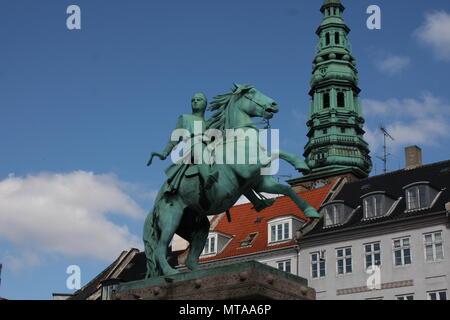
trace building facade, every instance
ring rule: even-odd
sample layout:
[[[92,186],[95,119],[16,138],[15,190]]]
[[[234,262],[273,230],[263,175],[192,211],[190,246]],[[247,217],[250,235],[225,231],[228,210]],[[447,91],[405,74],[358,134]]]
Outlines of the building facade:
[[[317,291],[317,299],[332,300],[362,300],[367,299],[446,300],[449,294],[450,282],[450,222],[449,217],[450,203],[450,161],[438,163],[398,171],[354,182],[336,181],[334,185],[329,185],[326,200],[320,207],[322,218],[313,222],[294,225],[290,216],[280,209],[276,217],[270,216],[261,220],[266,224],[257,228],[267,230],[257,246],[247,241],[246,252],[242,254],[236,244],[244,240],[229,230],[240,230],[239,223],[221,221],[211,232],[212,237],[221,234],[226,228],[228,240],[211,251],[207,242],[202,261],[203,268],[248,260],[254,260],[307,279],[310,286]],[[243,233],[250,235],[257,232],[255,227],[245,224]],[[277,241],[285,242],[283,246],[277,246]],[[234,241],[235,246],[226,247]]]
[[[323,217],[311,231],[299,240],[300,248],[300,276],[307,278],[310,286],[316,289],[318,299],[355,299],[359,300],[366,299],[448,299],[450,284],[450,223],[448,209],[450,198],[450,160],[407,170],[402,170],[352,183],[346,184],[334,200],[327,203],[321,208]]]

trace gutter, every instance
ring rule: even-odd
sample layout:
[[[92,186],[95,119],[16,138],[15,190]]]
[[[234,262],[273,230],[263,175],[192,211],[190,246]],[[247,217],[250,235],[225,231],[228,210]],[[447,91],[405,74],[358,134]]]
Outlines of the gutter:
[[[306,236],[301,239],[302,243],[305,240],[314,240],[318,238],[344,233],[351,231],[365,229],[387,225],[395,224],[399,222],[407,222],[420,219],[440,216],[445,213],[447,214],[447,217],[449,217],[449,212],[444,211],[440,211],[435,213],[429,214],[426,216],[417,216],[405,218],[397,220],[390,220],[373,224],[366,225],[362,226],[351,227],[339,230],[328,232],[324,234],[321,233],[313,235]]]

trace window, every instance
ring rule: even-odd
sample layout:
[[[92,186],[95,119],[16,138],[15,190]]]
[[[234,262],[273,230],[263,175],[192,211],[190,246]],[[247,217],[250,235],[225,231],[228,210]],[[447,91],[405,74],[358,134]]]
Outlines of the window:
[[[326,109],[330,108],[330,94],[328,93],[324,93],[323,98],[323,108]]]
[[[396,296],[396,299],[399,300],[414,300],[414,295],[412,294],[408,294],[404,295],[400,295]]]
[[[346,128],[342,127],[341,126],[340,130],[342,134],[345,134],[346,132]]]
[[[337,103],[339,108],[345,108],[345,96],[344,92],[338,92],[337,97]]]
[[[415,186],[408,189],[407,189],[406,193],[407,203],[407,209],[410,210],[415,210],[422,209],[426,208],[430,206],[430,200],[429,187],[425,185],[418,185],[420,186]]]
[[[375,243],[369,244],[364,245],[365,249],[365,263],[366,269],[367,269],[373,266],[380,266],[381,264],[381,247],[379,242]]]
[[[377,196],[372,196],[368,198],[364,199],[364,215],[366,219],[369,219],[378,217],[383,215],[382,204],[383,196],[381,195],[375,195]]]
[[[374,219],[382,217],[388,215],[394,203],[392,199],[388,197],[382,192],[375,192],[368,195],[363,196],[364,219]]]
[[[216,253],[216,236],[214,235],[210,235],[212,236],[209,236],[205,244],[205,246],[202,254],[206,255],[209,254]]]
[[[328,33],[326,33],[326,44],[327,46],[330,45],[330,34]]]
[[[287,261],[283,261],[277,262],[277,268],[282,271],[289,273],[291,273],[291,260],[285,260]]]
[[[447,300],[447,290],[440,290],[442,291],[427,292],[427,296],[428,300]]]
[[[337,258],[337,274],[340,275],[348,274],[352,273],[352,248],[344,248],[342,249],[338,249],[336,250]]]
[[[338,45],[340,44],[340,35],[337,31],[335,34],[335,44]]]
[[[442,260],[444,259],[443,250],[443,243],[442,232],[434,232],[436,233],[425,234],[424,237],[425,253],[425,257],[427,262],[433,262],[437,261]]]
[[[325,226],[325,227],[329,227],[339,225],[344,223],[345,219],[345,209],[344,205],[338,205],[330,205],[324,208]]]
[[[290,239],[290,224],[289,222],[285,222],[283,223],[282,223],[271,225],[271,235],[270,242],[275,242]]]
[[[411,259],[410,238],[408,237],[409,238],[398,239],[394,240],[393,247],[394,245],[394,262],[395,266],[401,266],[410,265],[412,261]]]
[[[322,253],[317,252],[311,254],[311,275],[313,279],[321,278],[326,276],[326,263],[323,251]]]
[[[287,242],[293,240],[293,232],[299,230],[305,225],[306,221],[301,219],[294,215],[287,215],[272,219],[267,222],[267,241],[269,245],[273,245],[282,242]]]
[[[240,247],[246,247],[251,246],[252,243],[255,238],[258,234],[259,233],[253,233],[248,236],[247,237],[243,242],[242,240]]]

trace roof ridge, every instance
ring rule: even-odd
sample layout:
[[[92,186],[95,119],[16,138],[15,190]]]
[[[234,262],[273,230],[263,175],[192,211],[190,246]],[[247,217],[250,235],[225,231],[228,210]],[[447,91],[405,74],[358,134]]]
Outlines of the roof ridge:
[[[446,160],[438,162],[437,162],[421,165],[412,169],[410,169],[404,168],[399,170],[393,171],[378,175],[368,177],[364,179],[361,179],[357,181],[355,181],[355,183],[359,183],[376,178],[388,176],[402,173],[406,172],[410,172],[421,169],[441,165],[448,162],[450,165],[450,160]]]

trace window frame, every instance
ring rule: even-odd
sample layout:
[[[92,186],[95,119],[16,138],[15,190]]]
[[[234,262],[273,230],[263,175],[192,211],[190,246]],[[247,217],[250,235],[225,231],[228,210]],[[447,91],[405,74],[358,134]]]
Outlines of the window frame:
[[[447,289],[440,289],[442,290],[427,291],[427,300],[444,301],[444,300],[447,301],[448,299]],[[432,294],[436,294],[436,297],[439,297],[439,299],[430,299]],[[445,299],[440,299],[441,298],[440,294],[443,293],[445,294]]]
[[[441,193],[431,186],[429,181],[419,181],[421,182],[416,182],[403,187],[404,193],[405,191],[406,212],[413,212],[417,211],[430,209],[434,204],[437,198]],[[416,190],[416,200],[415,207],[412,206],[413,202],[411,195],[412,190]],[[421,196],[421,189],[426,191]],[[422,197],[426,199],[424,201]]]
[[[317,280],[318,279],[322,279],[326,277],[326,258],[321,258],[322,253],[318,251],[310,253],[310,271],[311,279]],[[316,273],[317,271],[317,275],[315,278],[313,272],[313,267],[315,264],[317,268]],[[313,260],[313,256],[317,257],[316,261]],[[322,266],[322,262],[323,264],[323,269]],[[322,272],[323,270],[323,274],[322,276]]]
[[[409,211],[413,211],[425,209],[429,207],[429,187],[425,185],[417,185],[406,189],[406,196],[407,210]],[[413,195],[413,191],[415,194],[414,198]]]
[[[201,256],[216,255],[218,252],[218,234],[216,233],[210,233],[205,243],[205,245],[201,254]],[[211,249],[211,244],[213,241],[214,247],[212,251]],[[205,249],[209,248],[208,249],[208,250]]]
[[[364,258],[364,264],[365,270],[366,270],[371,267],[378,266],[376,267],[381,267],[382,263],[382,254],[381,241],[378,241],[374,242],[363,244]],[[367,256],[371,255],[372,264],[369,267],[367,264]],[[377,255],[375,254],[379,254],[379,264],[374,263],[376,260],[375,256]],[[371,246],[371,251],[367,253],[367,246]],[[380,250],[375,250],[374,246],[377,245],[378,243],[379,249]]]
[[[338,277],[343,276],[345,276],[353,274],[353,251],[351,246],[347,247],[339,248],[336,249],[336,274]],[[339,273],[339,261],[343,261],[343,263],[342,267],[343,273]],[[350,260],[350,265],[349,265],[351,270],[349,273],[347,270],[347,266],[348,268],[347,261],[349,258]],[[343,253],[342,257],[339,257],[338,251],[339,253],[342,249]],[[347,250],[350,249],[350,255],[347,255]]]
[[[414,295],[415,294],[412,293],[408,294],[396,295],[396,300],[401,301],[407,300],[412,301],[416,299],[414,299]],[[412,297],[412,299],[408,299],[408,297]],[[402,298],[404,299],[399,299]]]
[[[443,232],[441,231],[435,231],[433,232],[424,233],[423,235],[424,253],[424,258],[426,263],[435,263],[440,262],[445,260]],[[428,243],[426,238],[431,235],[432,239],[431,243],[430,243],[432,247],[433,260],[428,260],[427,249],[427,245]],[[436,247],[437,244],[440,244],[442,249],[442,258],[438,258],[437,256],[437,252]],[[440,241],[436,241],[436,235],[440,233]]]
[[[377,191],[366,194],[361,197],[363,204],[363,221],[379,219],[385,217],[389,216],[400,200],[395,201],[387,195],[385,191]],[[371,206],[373,210],[373,214],[369,217],[369,209]],[[374,206],[373,203],[368,202],[373,199],[375,199]]]
[[[411,236],[406,236],[404,237],[396,238],[392,240],[393,263],[393,264],[395,268],[398,268],[407,267],[411,266],[413,261],[412,252],[411,240]],[[396,254],[397,250],[401,252],[401,256],[400,256],[402,264],[398,265],[397,266]],[[405,250],[409,250],[409,256],[410,262],[406,265],[405,260],[406,255],[405,254]],[[400,241],[400,247],[396,248],[395,243],[396,241]],[[404,240],[408,239],[409,245],[407,246],[404,245]]]
[[[291,259],[288,259],[284,260],[276,261],[277,269],[284,272],[293,274],[292,269],[292,261]],[[289,265],[289,271],[285,269],[287,269],[287,265]],[[282,268],[280,268],[280,265],[282,265]]]
[[[267,224],[268,236],[268,245],[272,245],[280,243],[287,242],[291,241],[293,238],[293,217],[280,217],[268,222]],[[281,229],[281,233],[282,237],[278,239],[279,231],[278,226],[282,225]],[[273,235],[272,228],[275,227],[275,238],[273,238]],[[286,231],[284,228],[287,224],[287,237],[285,237],[286,235]]]
[[[333,201],[328,203],[327,203],[322,206],[319,211],[323,214],[324,223],[323,224],[323,228],[325,229],[343,225],[347,223],[353,214],[354,210],[346,205],[343,201]]]

